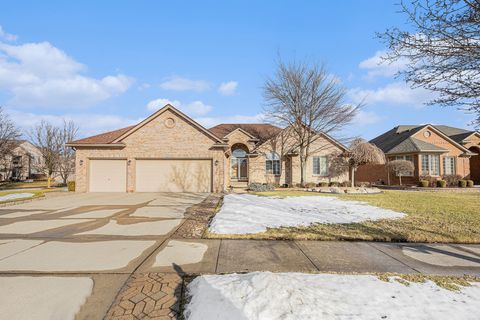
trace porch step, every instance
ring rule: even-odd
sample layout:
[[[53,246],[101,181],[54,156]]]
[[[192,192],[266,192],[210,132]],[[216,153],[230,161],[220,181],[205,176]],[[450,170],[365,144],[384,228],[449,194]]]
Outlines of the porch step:
[[[248,182],[244,181],[233,181],[230,183],[231,187],[236,188],[246,188],[244,189],[248,188]]]

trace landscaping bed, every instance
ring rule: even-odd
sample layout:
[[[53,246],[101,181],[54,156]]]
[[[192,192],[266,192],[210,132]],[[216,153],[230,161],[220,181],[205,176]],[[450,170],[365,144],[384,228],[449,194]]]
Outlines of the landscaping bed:
[[[313,240],[357,240],[403,242],[422,242],[467,243],[480,243],[480,210],[478,205],[479,197],[477,192],[463,193],[425,192],[385,191],[381,194],[355,194],[334,195],[340,199],[360,201],[373,206],[398,212],[405,213],[405,217],[398,219],[386,219],[339,224],[326,224],[316,223],[305,226],[269,228],[263,232],[244,234],[219,234],[207,232],[205,237],[212,238],[266,239]],[[273,191],[256,194],[269,197],[311,196],[318,197],[327,196],[319,193],[296,191]]]

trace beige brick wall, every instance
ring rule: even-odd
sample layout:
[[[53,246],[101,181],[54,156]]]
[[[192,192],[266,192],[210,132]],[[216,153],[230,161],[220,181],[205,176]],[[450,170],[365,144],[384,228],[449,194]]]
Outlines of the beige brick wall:
[[[223,149],[211,149],[215,141],[204,133],[176,114],[169,110],[166,111],[123,140],[126,145],[123,149],[113,148],[109,149],[105,148],[89,148],[81,147],[77,148],[76,157],[76,190],[80,192],[84,192],[88,191],[88,171],[90,159],[114,158],[130,160],[130,164],[127,167],[127,191],[131,192],[135,192],[135,160],[139,158],[144,159],[148,158],[155,159],[189,158],[196,159],[211,159],[214,164],[212,168],[213,186],[213,192],[222,192],[224,189],[224,173],[225,159]],[[175,126],[169,129],[165,124],[166,118],[173,118],[175,121]],[[79,164],[83,161],[82,165]]]

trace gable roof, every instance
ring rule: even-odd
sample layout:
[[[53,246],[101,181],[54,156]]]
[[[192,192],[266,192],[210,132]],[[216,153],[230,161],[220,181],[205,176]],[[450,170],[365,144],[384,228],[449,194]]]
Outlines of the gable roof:
[[[447,126],[425,124],[427,125],[400,125],[369,141],[382,150],[385,154],[415,152],[423,152],[427,151],[432,152],[444,152],[447,150],[437,146],[412,137],[414,134],[427,127],[438,134],[457,147],[465,152],[466,155],[472,153],[461,144],[464,139],[476,132]]]
[[[447,152],[448,150],[418,139],[412,137],[408,137],[408,138],[404,140],[390,150],[389,153],[393,154],[423,152]]]
[[[282,129],[270,124],[220,124],[209,129],[211,133],[220,138],[224,138],[234,131],[239,129],[258,139],[260,143],[262,143],[267,140],[278,134]]]
[[[169,110],[192,125],[212,139],[215,143],[215,145],[223,145],[224,143],[216,136],[192,119],[187,116],[171,105],[167,104],[162,108],[139,123],[138,124],[113,131],[108,132],[67,143],[67,146],[75,147],[76,146],[121,146],[125,145],[121,141],[166,111]]]
[[[77,144],[109,144],[122,135],[126,132],[130,130],[136,126],[134,125],[127,127],[108,132],[77,140],[69,142],[68,144],[70,145]]]

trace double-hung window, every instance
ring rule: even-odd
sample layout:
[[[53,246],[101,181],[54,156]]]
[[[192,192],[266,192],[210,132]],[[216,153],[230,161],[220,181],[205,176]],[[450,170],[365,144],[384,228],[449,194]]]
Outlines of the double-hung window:
[[[313,159],[313,175],[320,176],[328,176],[328,158],[325,156],[314,156]]]
[[[272,174],[276,175],[280,175],[280,157],[275,153],[273,152],[266,155],[266,172]]]
[[[443,171],[444,175],[454,175],[456,174],[455,165],[455,157],[447,156],[443,158]]]
[[[423,154],[421,155],[422,167],[422,175],[425,176],[439,176],[440,174],[440,159],[439,155],[431,154]]]
[[[413,163],[413,156],[411,155],[403,155],[401,156],[394,156],[396,157],[392,160],[404,160],[409,161]],[[403,171],[405,172],[401,172],[402,176],[413,176],[414,174],[414,172],[412,171]]]

